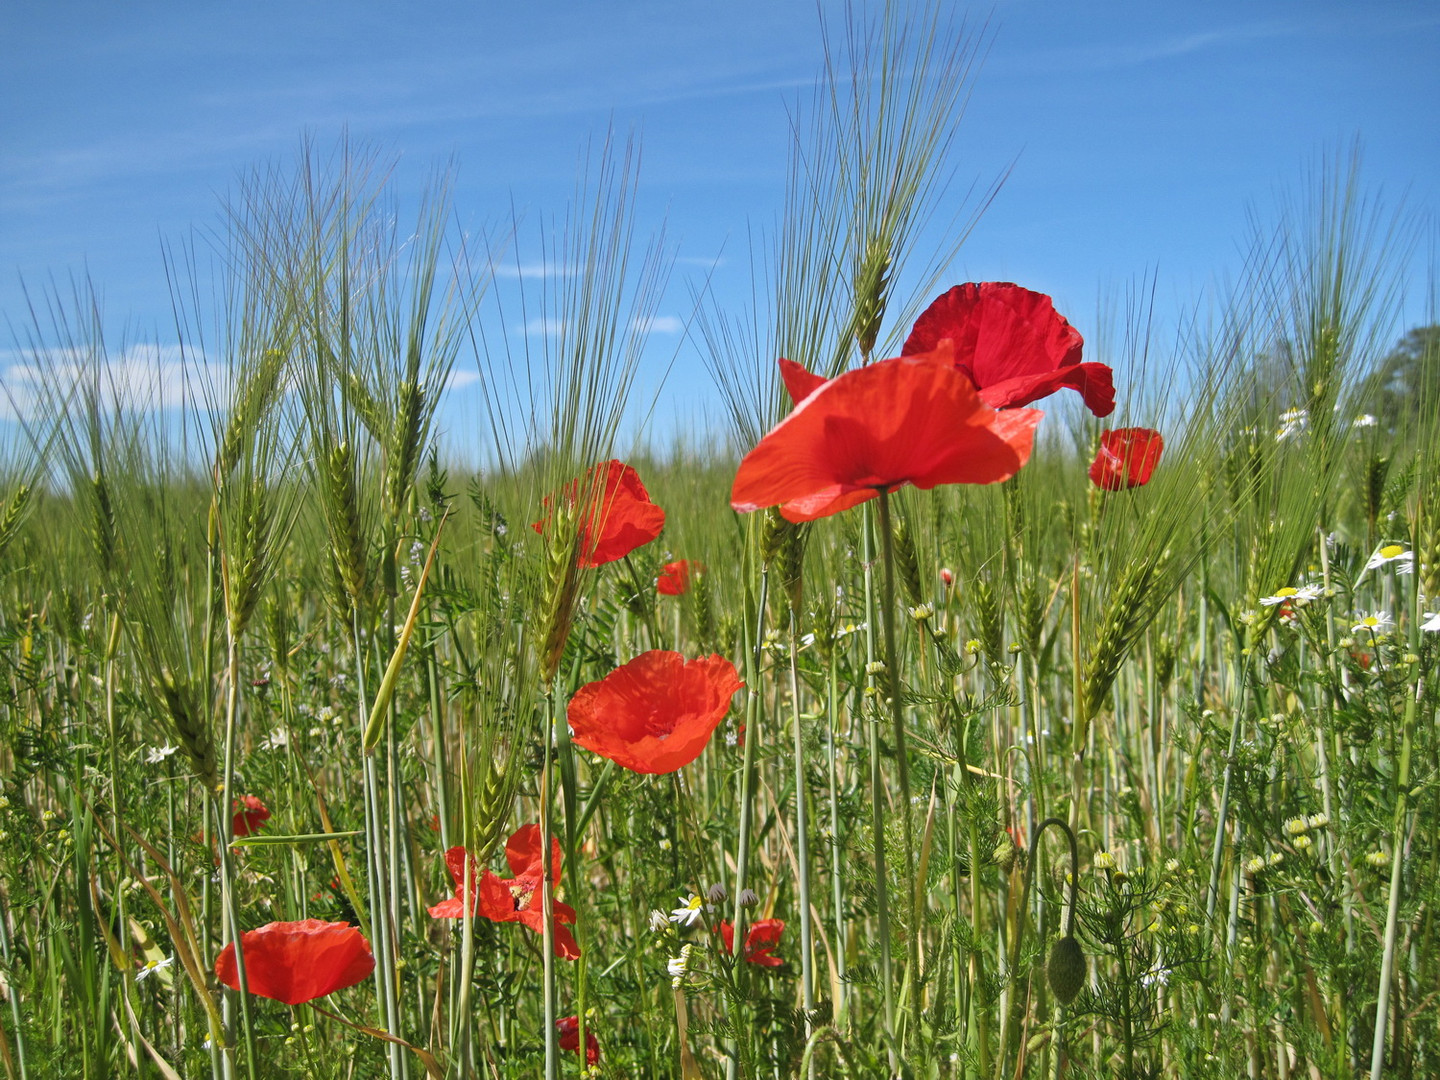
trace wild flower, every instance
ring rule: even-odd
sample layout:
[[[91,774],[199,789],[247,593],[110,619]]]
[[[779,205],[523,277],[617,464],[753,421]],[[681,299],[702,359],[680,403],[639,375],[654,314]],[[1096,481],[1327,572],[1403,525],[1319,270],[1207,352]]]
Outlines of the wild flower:
[[[931,353],[947,340],[953,342],[955,366],[970,378],[985,403],[999,410],[1026,405],[1065,388],[1079,390],[1089,411],[1102,417],[1114,410],[1113,376],[1108,365],[1092,362],[1082,363],[1083,338],[1055,309],[1051,297],[1004,281],[957,285],[936,299],[916,321],[901,351],[904,356]]]
[[[1357,622],[1351,626],[1352,632],[1367,631],[1373,635],[1385,632],[1394,625],[1393,619],[1387,612],[1377,611],[1372,614],[1361,616]]]
[[[518,922],[542,936],[545,928],[543,885],[545,881],[540,827],[530,823],[517,830],[506,843],[506,856],[513,878],[502,879],[488,868],[480,873],[473,857],[461,846],[452,847],[445,854],[445,862],[455,887],[455,896],[428,908],[429,914],[436,918],[463,918],[466,912],[465,893],[467,875],[471,894],[471,914],[497,922]],[[580,956],[579,947],[567,925],[576,922],[574,909],[552,897],[553,922],[552,927],[554,955],[572,961]],[[560,884],[562,853],[559,838],[551,837],[551,887]]]
[[[659,536],[665,522],[665,511],[652,502],[636,471],[629,465],[614,459],[592,466],[583,481],[575,480],[568,483],[558,497],[571,507],[581,504],[577,526],[580,540],[578,562],[581,567],[592,568],[616,561]],[[535,532],[543,534],[552,518],[556,495],[544,498],[546,517],[531,524]]]
[[[953,366],[948,343],[935,353],[886,360],[844,373],[814,390],[743,458],[732,486],[731,506],[744,513],[778,505],[782,516],[796,523],[830,516],[908,484],[924,490],[947,484],[999,482],[1013,475],[1028,461],[1040,412],[1033,410],[996,411],[981,400],[970,380]]]
[[[167,744],[162,747],[154,747],[147,751],[145,762],[150,765],[155,765],[163,762],[178,751],[178,746]]]
[[[696,759],[729,709],[731,698],[743,685],[730,661],[716,654],[688,661],[678,652],[652,649],[603,677],[578,689],[568,707],[567,716],[576,743],[634,772],[671,773]]]
[[[670,921],[680,926],[690,927],[695,925],[700,918],[705,905],[703,899],[697,895],[692,894],[687,897],[681,898],[681,906],[673,910],[669,917]]]
[[[754,921],[748,930],[743,951],[743,959],[750,963],[767,967],[780,967],[785,961],[773,955],[773,950],[778,944],[786,924],[783,920],[771,918]],[[722,921],[717,928],[727,952],[734,953],[734,927],[729,921]]]
[[[1375,570],[1387,565],[1395,564],[1396,573],[1405,574],[1413,573],[1413,553],[1397,543],[1379,547],[1367,561],[1365,569],[1370,570]]]
[[[174,962],[174,956],[172,955],[156,960],[149,960],[142,964],[136,969],[135,978],[137,983],[143,981],[160,970],[171,966]]]
[[[556,1021],[556,1028],[559,1035],[558,1042],[560,1049],[579,1053],[579,1021],[577,1016],[569,1016]],[[601,1056],[598,1040],[588,1022],[587,1012],[586,1046],[585,1059],[587,1066],[597,1066]]]
[[[359,983],[373,972],[376,962],[369,943],[356,928],[347,923],[309,919],[297,922],[274,922],[241,935],[248,992],[294,1006]],[[240,989],[234,945],[232,941],[216,959],[215,972],[221,982],[233,989]]]
[[[1142,486],[1148,483],[1163,451],[1163,440],[1159,432],[1152,429],[1136,427],[1103,431],[1088,475],[1095,486],[1106,491],[1115,491]]]
[[[702,573],[704,569],[702,564],[693,560],[680,560],[667,563],[663,566],[657,582],[657,592],[662,595],[679,596],[689,591],[692,575]]]
[[[257,796],[245,795],[234,800],[235,813],[232,820],[233,835],[237,837],[245,837],[256,833],[271,816],[271,812]]]
[[[1424,631],[1433,632],[1440,632],[1440,611],[1432,614],[1426,614],[1420,624],[1420,629]]]
[[[1308,410],[1301,408],[1286,411],[1280,415],[1281,427],[1275,432],[1275,441],[1280,442],[1297,438],[1308,430],[1309,425]]]

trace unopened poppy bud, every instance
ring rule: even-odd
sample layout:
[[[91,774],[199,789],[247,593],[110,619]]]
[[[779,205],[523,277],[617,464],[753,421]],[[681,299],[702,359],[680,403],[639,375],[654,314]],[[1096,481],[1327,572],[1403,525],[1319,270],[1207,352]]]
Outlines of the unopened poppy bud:
[[[747,908],[755,907],[759,902],[759,898],[753,889],[745,888],[739,893],[738,900],[740,906]]]
[[[723,884],[717,882],[716,884],[712,885],[708,892],[708,897],[711,902],[715,904],[723,903],[728,897],[728,893]]]
[[[1086,959],[1076,939],[1069,934],[1058,940],[1052,948],[1047,965],[1047,978],[1052,991],[1062,1004],[1069,1005],[1075,998],[1084,984],[1087,972]]]
[[[993,852],[994,861],[1007,875],[1013,871],[1016,862],[1017,850],[1015,843],[1007,833],[1002,835]]]

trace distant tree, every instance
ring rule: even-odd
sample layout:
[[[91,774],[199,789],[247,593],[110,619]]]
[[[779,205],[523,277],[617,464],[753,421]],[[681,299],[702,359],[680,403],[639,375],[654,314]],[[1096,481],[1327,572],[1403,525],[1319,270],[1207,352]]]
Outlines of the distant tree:
[[[1382,359],[1366,380],[1367,397],[1374,412],[1388,428],[1397,429],[1440,408],[1440,323],[1413,328],[1387,356]]]

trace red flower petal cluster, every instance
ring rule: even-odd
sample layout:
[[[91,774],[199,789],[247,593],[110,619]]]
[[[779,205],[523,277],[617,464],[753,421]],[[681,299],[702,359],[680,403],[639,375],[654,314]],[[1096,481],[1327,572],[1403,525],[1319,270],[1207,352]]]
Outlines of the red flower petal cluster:
[[[956,366],[971,378],[985,404],[1000,410],[1025,405],[1067,387],[1080,391],[1088,408],[1097,416],[1106,416],[1114,409],[1114,387],[1110,368],[1102,363],[1081,363],[1083,338],[1054,308],[1050,297],[1006,282],[960,284],[937,298],[915,323],[901,353],[906,356],[932,352],[946,338],[954,343]]]
[[[717,654],[688,661],[678,652],[653,649],[578,690],[570,702],[567,715],[574,742],[633,771],[644,773],[672,773],[697,758],[727,711],[733,694],[744,685],[731,662]]]
[[[691,575],[704,571],[703,565],[697,561],[689,560],[678,560],[664,565],[657,581],[657,592],[662,595],[679,596],[689,591]]]
[[[628,465],[613,459],[593,466],[583,479],[567,483],[561,496],[568,507],[584,505],[577,526],[579,533],[579,566],[593,568],[618,560],[659,536],[665,522],[665,512],[652,502],[636,471]],[[546,518],[531,524],[535,531],[542,533],[552,518],[554,495],[545,497]]]
[[[983,402],[969,379],[953,363],[953,346],[946,340],[935,352],[881,361],[807,388],[790,361],[780,362],[793,393],[805,393],[796,406],[742,461],[732,488],[731,506],[741,513],[779,504],[782,516],[793,522],[804,522],[840,512],[907,483],[924,490],[949,483],[991,483],[1009,478],[1028,460],[1041,413],[1027,408],[998,412]]]
[[[463,847],[455,846],[445,852],[445,861],[455,886],[455,896],[428,908],[434,918],[463,918],[465,913],[465,880],[468,861],[472,915],[498,922],[518,922],[543,935],[544,927],[543,900],[543,848],[538,824],[521,826],[507,841],[506,855],[513,877],[504,880],[488,869],[481,872],[475,861]],[[578,945],[567,925],[575,922],[576,914],[570,906],[552,899],[555,956],[574,960],[581,954]],[[560,879],[562,854],[559,839],[551,837],[551,889]]]
[[[556,1027],[559,1034],[559,1048],[579,1053],[579,1022],[577,1017],[571,1016],[556,1021]],[[597,1065],[601,1057],[598,1040],[591,1029],[587,1024],[586,1037],[586,1066]]]
[[[743,957],[747,962],[768,967],[780,967],[785,961],[773,955],[772,950],[777,946],[786,924],[783,920],[770,918],[755,921],[750,927],[746,937]],[[721,921],[719,930],[727,952],[734,953],[734,927],[729,921]]]
[[[1095,457],[1089,470],[1090,479],[1099,489],[1114,491],[1145,485],[1149,481],[1163,451],[1163,440],[1159,432],[1149,428],[1124,428],[1104,431]]]
[[[358,929],[345,922],[330,923],[312,918],[297,922],[274,922],[241,935],[248,990],[253,994],[297,1005],[362,982],[374,971],[375,961],[370,945]],[[233,941],[217,957],[215,971],[221,982],[233,989],[240,989]]]
[[[251,795],[246,795],[234,800],[232,808],[236,810],[232,820],[233,837],[244,837],[252,835],[271,817],[271,813],[258,797]]]

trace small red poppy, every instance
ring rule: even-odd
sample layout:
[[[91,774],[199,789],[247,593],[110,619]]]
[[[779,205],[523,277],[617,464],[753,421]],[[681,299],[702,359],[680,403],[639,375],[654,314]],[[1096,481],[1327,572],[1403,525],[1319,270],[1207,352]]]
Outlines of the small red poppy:
[[[628,465],[613,459],[593,466],[586,474],[583,493],[579,479],[566,484],[562,494],[568,506],[573,506],[583,498],[584,508],[577,525],[580,539],[578,562],[581,567],[594,568],[617,560],[658,537],[665,523],[665,511],[652,502],[636,471]],[[531,524],[536,532],[543,533],[550,520],[554,496],[545,497],[546,517]]]
[[[428,908],[429,913],[435,918],[463,918],[465,913],[464,886],[468,860],[473,914],[496,922],[518,922],[543,935],[544,925],[542,884],[544,880],[543,855],[539,825],[531,824],[520,827],[509,839],[506,846],[506,856],[514,878],[502,879],[488,868],[481,873],[474,859],[460,846],[451,847],[445,854],[446,864],[455,886],[455,896]],[[577,918],[572,907],[553,899],[555,955],[565,959],[577,959],[580,954],[578,944],[565,924],[573,924]],[[562,851],[558,838],[551,837],[552,889],[560,880]]]
[[[559,1048],[579,1053],[579,1022],[577,1017],[571,1016],[556,1021],[556,1027],[559,1034]],[[586,1037],[586,1065],[591,1066],[597,1065],[601,1057],[598,1040],[591,1029],[587,1024]]]
[[[743,686],[732,663],[718,654],[687,661],[679,652],[652,649],[577,691],[567,711],[574,742],[634,772],[672,773],[697,758],[727,711],[733,694]]]
[[[768,967],[780,967],[784,960],[773,955],[772,951],[778,944],[786,923],[782,920],[770,918],[757,920],[750,927],[746,937],[744,958],[747,962]],[[734,953],[734,929],[730,922],[722,920],[719,930],[727,952]]]
[[[234,837],[245,837],[253,834],[271,817],[271,813],[258,797],[251,795],[244,795],[234,800],[233,807],[236,811],[232,820],[232,829]]]
[[[742,460],[732,488],[731,507],[743,513],[778,504],[784,518],[797,523],[835,514],[907,483],[925,489],[952,483],[994,483],[1011,477],[1028,459],[1041,412],[1026,409],[998,412],[982,402],[970,380],[950,363],[954,350],[947,340],[934,353],[886,360],[844,373],[813,390]]]
[[[1102,490],[1113,491],[1142,486],[1149,481],[1163,451],[1163,439],[1156,430],[1144,428],[1124,428],[1104,431],[1094,460],[1089,471],[1090,480]]]
[[[273,922],[241,935],[249,993],[297,1005],[362,982],[374,971],[375,961],[370,944],[356,928],[345,922],[330,923],[312,918],[297,922]],[[215,971],[221,982],[233,989],[240,989],[233,941],[217,957]]]
[[[1106,364],[1081,362],[1083,338],[1056,310],[1050,297],[1004,281],[960,284],[938,297],[914,324],[901,352],[906,356],[929,353],[947,338],[954,342],[956,365],[971,378],[984,402],[997,410],[1023,406],[1067,387],[1080,391],[1088,408],[1097,416],[1106,416],[1115,408],[1112,372]]]
[[[678,560],[664,565],[657,581],[657,593],[664,595],[679,596],[689,591],[692,575],[703,572],[704,568],[701,563],[691,560]]]

